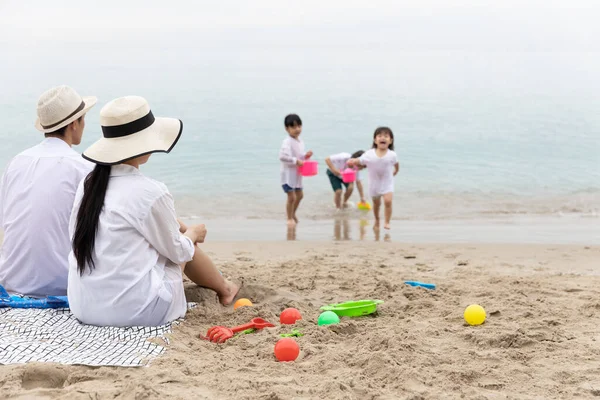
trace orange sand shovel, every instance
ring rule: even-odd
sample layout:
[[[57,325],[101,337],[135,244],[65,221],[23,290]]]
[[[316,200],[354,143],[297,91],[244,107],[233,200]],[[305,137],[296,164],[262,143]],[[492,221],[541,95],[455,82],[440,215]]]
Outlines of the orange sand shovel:
[[[269,327],[273,327],[276,326],[261,318],[253,318],[250,323],[235,327],[231,329],[223,326],[217,326],[210,328],[207,332],[207,336],[204,338],[212,342],[218,343],[222,343],[229,339],[233,337],[235,333],[243,331],[249,329],[256,329],[258,330]]]

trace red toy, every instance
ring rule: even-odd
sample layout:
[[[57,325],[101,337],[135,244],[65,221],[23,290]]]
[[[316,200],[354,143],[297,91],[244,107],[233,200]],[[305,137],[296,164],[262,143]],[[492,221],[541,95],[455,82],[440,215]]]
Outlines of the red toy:
[[[278,361],[283,362],[288,362],[296,360],[299,354],[300,350],[299,346],[295,340],[291,338],[284,338],[279,340],[276,344],[274,348],[274,354]]]
[[[302,317],[299,311],[295,308],[288,308],[284,310],[283,310],[280,316],[280,323],[283,324],[292,325],[296,323],[297,321],[302,319]]]
[[[216,326],[209,329],[205,338],[206,339],[215,342],[222,343],[229,339],[233,337],[235,333],[243,331],[251,328],[259,330],[268,327],[274,327],[274,325],[265,320],[261,318],[253,318],[250,323],[240,326],[232,328],[231,329],[223,326]]]

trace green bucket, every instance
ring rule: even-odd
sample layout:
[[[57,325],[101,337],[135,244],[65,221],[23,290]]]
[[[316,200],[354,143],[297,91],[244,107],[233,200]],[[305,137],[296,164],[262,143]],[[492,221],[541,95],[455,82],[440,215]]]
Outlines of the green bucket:
[[[340,317],[355,317],[372,314],[377,311],[377,305],[384,302],[381,300],[362,300],[358,301],[353,301],[336,304],[329,305],[319,308],[324,311],[332,311]]]

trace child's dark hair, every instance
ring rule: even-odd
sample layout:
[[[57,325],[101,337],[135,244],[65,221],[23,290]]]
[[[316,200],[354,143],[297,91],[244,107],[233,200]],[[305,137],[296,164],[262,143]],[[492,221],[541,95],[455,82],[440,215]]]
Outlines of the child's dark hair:
[[[389,147],[389,150],[394,150],[394,142],[393,144],[394,137],[393,133],[391,129],[387,127],[378,127],[375,131],[373,137],[373,143],[372,148],[377,148],[377,144],[375,143],[375,139],[379,134],[386,133],[389,135],[392,140],[392,142]]]
[[[302,122],[300,118],[297,114],[290,114],[286,116],[284,120],[284,124],[286,128],[298,126],[302,126]]]
[[[358,158],[364,154],[364,151],[363,150],[359,150],[355,152],[354,152],[351,157],[353,159]]]

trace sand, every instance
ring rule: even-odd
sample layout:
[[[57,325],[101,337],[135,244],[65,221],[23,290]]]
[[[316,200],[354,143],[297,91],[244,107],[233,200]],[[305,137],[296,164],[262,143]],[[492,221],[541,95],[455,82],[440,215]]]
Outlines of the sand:
[[[226,276],[244,276],[244,295],[252,299],[256,306],[234,310],[220,307],[210,292],[188,285],[188,299],[201,303],[174,332],[167,352],[146,368],[96,368],[40,364],[0,367],[0,398],[89,399],[420,399],[454,398],[473,399],[523,399],[592,398],[600,396],[600,295],[600,247],[541,245],[413,245],[383,242],[373,243],[246,242],[205,245]],[[276,363],[272,352],[279,333],[291,331],[289,327],[280,327],[237,337],[220,346],[197,338],[214,324],[233,326],[259,316],[277,324],[279,312],[288,306],[299,308],[304,318],[297,326],[306,335],[298,339],[302,352],[295,363]],[[345,319],[337,326],[319,327],[315,324],[321,304],[369,297],[384,300],[376,315],[354,319]],[[464,308],[473,302],[483,305],[489,316],[484,326],[465,326],[462,315]],[[439,285],[435,291],[406,286],[403,280],[418,280]]]

